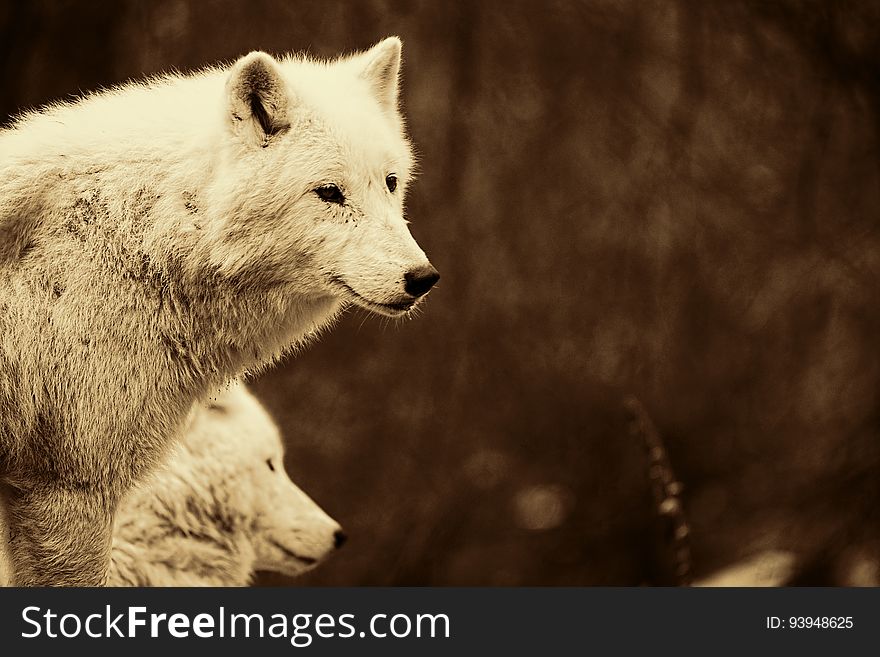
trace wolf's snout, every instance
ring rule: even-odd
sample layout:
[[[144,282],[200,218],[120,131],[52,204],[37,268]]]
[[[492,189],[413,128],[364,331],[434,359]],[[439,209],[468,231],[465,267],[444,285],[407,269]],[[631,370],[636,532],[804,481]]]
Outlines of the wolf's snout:
[[[348,538],[346,533],[341,529],[335,531],[333,536],[334,540],[334,548],[337,549],[341,548],[346,542]]]
[[[404,277],[405,281],[405,289],[406,293],[414,297],[420,297],[427,293],[435,284],[440,279],[440,273],[431,265],[429,264],[406,273]]]

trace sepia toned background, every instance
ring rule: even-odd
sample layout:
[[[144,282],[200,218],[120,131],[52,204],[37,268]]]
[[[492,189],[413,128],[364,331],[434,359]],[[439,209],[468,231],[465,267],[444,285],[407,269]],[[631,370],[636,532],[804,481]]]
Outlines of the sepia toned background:
[[[877,2],[757,1],[408,2],[395,0],[11,1],[0,2],[0,121],[29,107],[160,71],[191,70],[256,49],[331,57],[397,34],[404,40],[403,105],[422,166],[406,208],[415,236],[443,276],[418,318],[397,324],[351,311],[319,344],[255,379],[253,388],[276,417],[288,442],[287,467],[293,478],[347,528],[351,541],[332,561],[299,582],[318,585],[547,585],[675,583],[668,532],[651,495],[650,464],[622,406],[628,396],[639,398],[667,449],[690,531],[692,572],[698,577],[763,550],[789,550],[798,556],[800,583],[877,583],[880,531],[880,6]],[[263,576],[260,584],[290,584],[278,576]]]

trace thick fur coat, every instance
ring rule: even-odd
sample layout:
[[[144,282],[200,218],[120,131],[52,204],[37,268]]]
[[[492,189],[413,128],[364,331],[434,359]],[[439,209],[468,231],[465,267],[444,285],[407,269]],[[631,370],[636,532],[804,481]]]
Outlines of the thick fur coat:
[[[277,427],[257,400],[240,384],[234,384],[214,401],[197,407],[190,427],[166,464],[125,497],[119,511],[114,532],[109,585],[158,586],[247,586],[256,570],[278,572],[293,576],[308,570],[328,556],[344,539],[340,526],[290,480],[284,468],[283,447]]]
[[[317,565],[344,541],[340,526],[292,482],[285,471],[282,442],[276,426],[258,401],[238,382],[209,403],[197,406],[180,442],[166,463],[124,497],[119,509],[114,530],[108,584],[117,586],[247,586],[257,569],[295,576]],[[0,517],[0,584],[8,581],[9,574],[3,554],[8,530]]]
[[[406,314],[438,277],[410,234],[403,216],[403,196],[412,171],[412,156],[397,106],[400,41],[390,37],[367,52],[327,63],[254,52],[228,67],[136,83],[26,115],[0,134],[0,476],[8,502],[14,582],[20,585],[95,585],[105,582],[114,514],[120,498],[158,463],[178,436],[192,406],[242,372],[264,366],[292,347],[304,344],[351,303],[391,316]]]

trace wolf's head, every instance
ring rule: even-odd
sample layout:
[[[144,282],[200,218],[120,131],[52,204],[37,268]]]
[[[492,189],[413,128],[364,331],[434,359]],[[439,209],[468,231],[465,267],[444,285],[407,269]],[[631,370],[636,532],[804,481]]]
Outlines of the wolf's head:
[[[345,542],[345,536],[339,524],[293,482],[285,470],[282,440],[275,424],[257,400],[242,384],[235,382],[218,402],[221,410],[214,426],[224,423],[231,425],[215,430],[214,450],[217,446],[217,436],[224,433],[237,434],[230,442],[237,456],[237,468],[247,482],[237,492],[239,504],[251,510],[250,519],[253,524],[250,533],[255,556],[254,569],[277,572],[292,576],[312,568]]]
[[[244,585],[258,569],[294,576],[316,566],[341,546],[345,539],[339,524],[290,480],[283,465],[283,445],[277,426],[256,398],[240,383],[234,382],[228,389],[217,392],[210,402],[196,403],[179,442],[162,467],[124,498],[116,518],[110,580],[113,584],[146,585]],[[0,548],[0,585],[3,581],[3,552]],[[0,512],[0,535],[4,528]]]
[[[239,59],[229,70],[225,88],[223,152],[211,197],[222,200],[222,215],[214,261],[221,271],[233,276],[249,269],[268,283],[288,285],[294,293],[314,297],[331,296],[392,317],[408,312],[440,277],[410,233],[404,215],[404,196],[413,173],[413,156],[398,108],[398,79],[401,57],[401,40],[392,36],[363,53],[325,63],[291,56],[278,61],[264,52],[253,52]]]
[[[169,460],[169,475],[162,475],[153,489],[156,496],[163,499],[161,508],[184,508],[173,519],[182,532],[204,537],[218,531],[217,526],[245,538],[253,554],[252,570],[273,571],[293,576],[312,568],[341,546],[346,539],[340,525],[294,483],[285,471],[283,445],[278,428],[257,399],[240,383],[234,382],[209,404],[197,405],[177,454]],[[181,482],[184,490],[175,492],[168,482]]]

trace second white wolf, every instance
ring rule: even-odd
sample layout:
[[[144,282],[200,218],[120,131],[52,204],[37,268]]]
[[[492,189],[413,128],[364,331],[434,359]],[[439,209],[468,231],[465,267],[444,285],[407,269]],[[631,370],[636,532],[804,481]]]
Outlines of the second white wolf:
[[[265,409],[243,385],[236,383],[210,403],[196,406],[180,444],[163,466],[125,497],[120,507],[114,530],[108,584],[114,586],[246,586],[257,570],[296,576],[322,562],[346,540],[340,526],[291,481],[284,468],[283,447],[279,431]],[[10,581],[4,562],[7,529],[0,509],[0,585]]]

